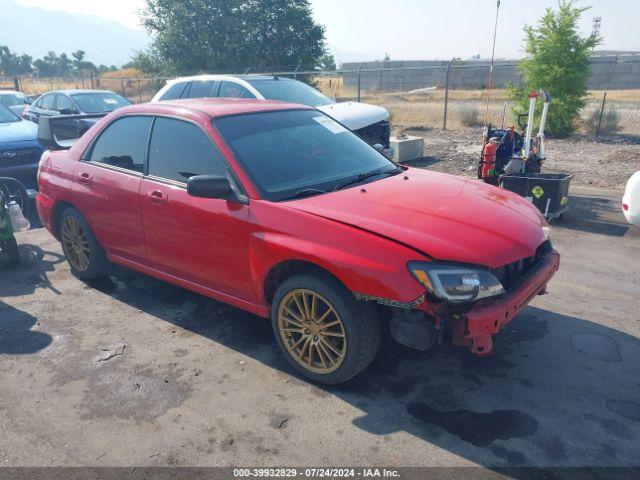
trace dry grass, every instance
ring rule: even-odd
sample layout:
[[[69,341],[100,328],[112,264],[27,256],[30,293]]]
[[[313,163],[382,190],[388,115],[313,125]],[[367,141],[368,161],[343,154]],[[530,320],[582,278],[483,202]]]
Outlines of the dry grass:
[[[382,106],[390,110],[393,124],[402,127],[439,128],[443,126],[445,89],[434,89],[412,93],[407,91],[389,92],[365,91],[361,92],[361,101]],[[83,88],[98,88],[110,90],[123,94],[135,102],[148,101],[158,89],[164,85],[164,81],[143,78],[142,73],[134,68],[105,73],[92,81],[88,79],[22,79],[22,87],[25,93],[37,94],[56,89]],[[482,125],[488,119],[489,123],[511,125],[516,123],[516,118],[512,115],[511,104],[506,97],[506,89],[497,89],[490,92],[477,90],[449,90],[448,118],[447,126],[454,129],[465,127],[465,114],[470,111],[477,111]],[[607,111],[614,111],[619,121],[620,133],[640,135],[640,89],[634,90],[615,90],[607,92]],[[341,75],[317,75],[312,79],[315,86],[328,96],[337,100],[355,100],[358,92],[352,88],[346,88]],[[604,91],[590,91],[586,99],[586,105],[581,114],[586,131],[587,120],[594,117],[600,109]],[[7,83],[6,88],[13,87]]]

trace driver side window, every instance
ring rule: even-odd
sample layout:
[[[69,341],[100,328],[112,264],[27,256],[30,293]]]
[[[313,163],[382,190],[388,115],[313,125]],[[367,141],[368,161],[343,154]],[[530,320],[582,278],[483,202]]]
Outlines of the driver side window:
[[[64,95],[57,95],[56,109],[57,111],[68,110],[72,113],[76,110],[73,104],[69,98]]]

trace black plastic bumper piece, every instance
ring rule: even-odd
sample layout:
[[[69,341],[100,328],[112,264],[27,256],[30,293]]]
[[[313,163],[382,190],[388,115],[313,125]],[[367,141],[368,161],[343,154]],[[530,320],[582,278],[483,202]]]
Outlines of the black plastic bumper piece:
[[[438,333],[433,322],[428,318],[424,312],[416,310],[395,309],[390,320],[390,332],[395,341],[410,348],[422,351],[428,350],[437,343]]]

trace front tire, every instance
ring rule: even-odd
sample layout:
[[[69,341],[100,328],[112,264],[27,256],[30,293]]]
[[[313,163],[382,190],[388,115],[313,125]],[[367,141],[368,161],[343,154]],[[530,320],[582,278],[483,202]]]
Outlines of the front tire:
[[[60,217],[58,230],[62,247],[70,267],[72,273],[77,277],[84,280],[97,278],[106,275],[108,263],[104,251],[98,242],[85,219],[78,211],[73,208],[67,208],[62,213]]]
[[[379,349],[381,336],[380,321],[376,310],[368,303],[359,301],[335,278],[324,272],[309,271],[286,280],[277,288],[272,305],[271,317],[273,330],[279,347],[295,370],[315,382],[327,384],[337,384],[345,382],[354,377],[370,364]]]

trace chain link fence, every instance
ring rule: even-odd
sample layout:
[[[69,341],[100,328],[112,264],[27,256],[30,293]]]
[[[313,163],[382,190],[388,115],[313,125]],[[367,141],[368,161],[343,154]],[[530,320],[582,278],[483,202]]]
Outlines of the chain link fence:
[[[482,62],[446,62],[371,62],[364,64],[346,64],[342,70],[326,71],[296,67],[289,69],[245,69],[237,74],[258,73],[298,79],[308,83],[336,101],[359,101],[383,106],[391,112],[394,127],[451,129],[480,128],[487,122],[508,126],[516,124],[518,112],[507,95],[507,86],[521,83],[515,62],[498,62],[493,66],[492,88],[488,89],[490,65]],[[592,62],[592,74],[589,80],[590,89],[580,116],[578,131],[587,135],[613,136],[618,135],[640,137],[640,56],[633,56],[622,61],[617,56],[615,61],[597,59]],[[118,71],[99,77],[55,78],[40,78],[28,76],[17,78],[0,78],[0,88],[17,88],[27,94],[38,94],[57,89],[105,89],[119,93],[137,103],[149,101],[166,82],[167,77],[117,77]]]

